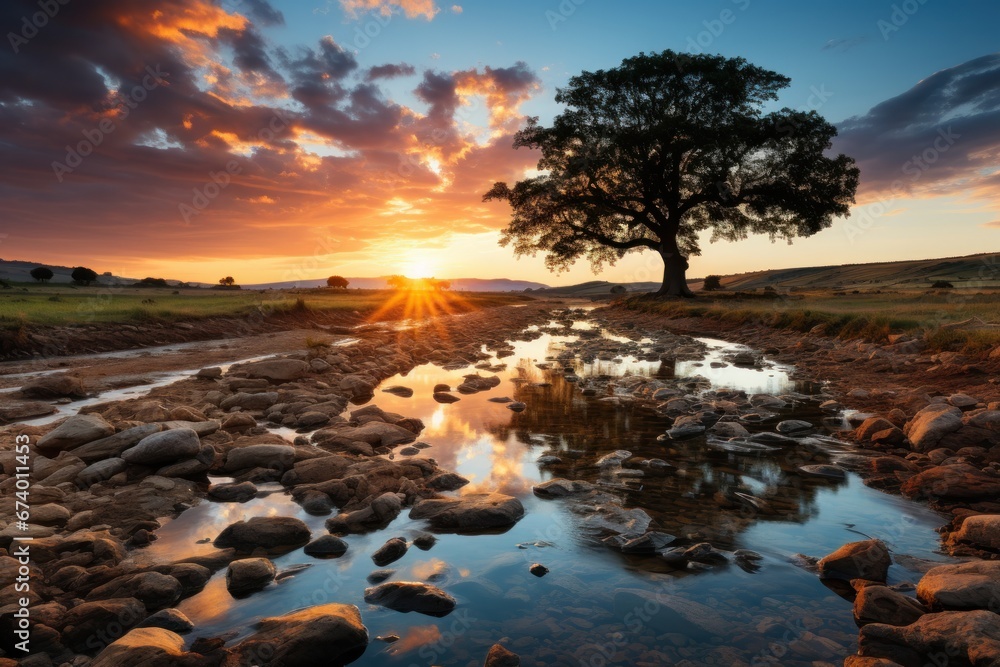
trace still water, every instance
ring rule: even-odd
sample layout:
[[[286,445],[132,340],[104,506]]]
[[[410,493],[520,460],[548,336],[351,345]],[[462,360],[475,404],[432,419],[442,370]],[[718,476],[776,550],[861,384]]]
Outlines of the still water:
[[[422,419],[426,427],[419,439],[433,446],[420,452],[471,481],[459,493],[497,490],[521,498],[527,515],[505,534],[441,536],[427,552],[413,547],[395,564],[394,580],[431,581],[458,599],[458,609],[442,619],[367,605],[362,599],[367,577],[375,568],[370,555],[391,536],[411,538],[425,527],[403,514],[383,531],[345,537],[351,548],[338,559],[316,560],[298,550],[274,559],[279,572],[302,564],[309,567],[249,597],[235,600],[225,589],[224,570],[216,574],[204,591],[179,605],[197,627],[190,637],[229,634],[234,639],[251,633],[254,620],[329,601],[357,604],[373,641],[356,665],[481,665],[489,646],[501,639],[529,665],[737,664],[835,665],[857,648],[850,604],[793,561],[794,553],[822,556],[847,542],[876,536],[885,540],[895,553],[942,562],[935,528],[943,523],[940,516],[919,505],[869,489],[854,474],[841,481],[808,479],[795,474],[796,460],[785,452],[742,454],[710,448],[703,437],[668,444],[656,440],[670,424],[655,412],[586,396],[560,372],[537,368],[591,324],[581,321],[569,328],[550,325],[538,339],[513,343],[515,354],[489,363],[507,363],[500,386],[447,405],[434,402],[431,389],[440,382],[455,386],[476,368],[447,371],[428,364],[386,381],[383,386],[404,385],[415,390],[409,399],[378,392],[373,402],[386,410]],[[604,546],[572,499],[543,500],[532,495],[532,486],[554,476],[535,461],[543,453],[561,453],[565,462],[557,476],[606,483],[629,506],[648,511],[657,529],[727,550],[750,549],[764,556],[755,572],[731,565],[705,571],[672,570],[656,557],[625,556]],[[309,516],[277,484],[261,486],[262,496],[244,504],[204,502],[157,531],[159,538],[144,555],[165,561],[213,551],[211,544],[196,542],[217,536],[230,522],[261,515],[298,516],[322,536],[326,517]],[[796,391],[785,367],[771,365],[763,369],[712,366],[737,346],[705,338],[708,353],[700,362],[640,361],[634,357],[574,364],[577,376],[637,374],[653,377],[706,377],[717,387],[778,394]],[[621,448],[643,458],[662,458],[677,468],[672,474],[609,479],[594,464],[601,455]],[[814,401],[802,400],[780,415],[820,424],[823,418]],[[735,490],[770,499],[768,511],[750,513],[730,501]],[[894,564],[889,583],[917,580],[919,573]],[[488,398],[503,396],[528,404],[525,413],[515,413]],[[551,572],[539,579],[527,571],[532,563],[543,563]],[[401,638],[392,644],[374,639],[391,634]],[[752,430],[773,430],[774,420]]]

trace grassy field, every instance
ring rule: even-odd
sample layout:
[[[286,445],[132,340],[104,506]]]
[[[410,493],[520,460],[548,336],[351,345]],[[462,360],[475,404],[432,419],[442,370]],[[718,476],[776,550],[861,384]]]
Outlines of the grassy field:
[[[620,302],[626,307],[644,312],[655,312],[671,317],[702,317],[732,324],[756,323],[799,332],[820,331],[827,335],[848,339],[860,339],[876,342],[886,342],[891,334],[902,333],[922,337],[931,349],[962,351],[979,355],[1000,345],[1000,294],[958,290],[950,291],[929,291],[865,293],[838,295],[828,291],[782,294],[771,296],[724,293],[702,294],[694,300],[658,300],[647,297],[631,297]]]
[[[73,324],[166,322],[189,321],[218,316],[238,316],[258,312],[276,316],[284,314],[310,312],[317,313],[354,312],[373,314],[389,308],[416,316],[434,311],[465,310],[522,302],[524,297],[515,294],[450,292],[430,293],[413,293],[412,297],[386,290],[339,290],[313,289],[270,291],[148,288],[23,284],[14,283],[10,289],[0,290],[0,326],[10,329],[26,325],[56,326]]]

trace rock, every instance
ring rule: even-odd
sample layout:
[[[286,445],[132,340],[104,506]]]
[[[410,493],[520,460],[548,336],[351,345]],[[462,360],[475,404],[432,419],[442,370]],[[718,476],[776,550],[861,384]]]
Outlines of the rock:
[[[304,553],[315,558],[334,558],[339,557],[347,551],[348,545],[345,541],[333,535],[324,535],[308,543],[304,548]]]
[[[976,467],[962,463],[934,467],[923,471],[906,480],[901,487],[902,493],[911,498],[924,498],[931,499],[944,498],[970,500],[996,498],[1000,493],[1000,478],[985,474]]]
[[[176,609],[172,608],[163,609],[147,617],[138,627],[154,627],[163,629],[180,634],[185,634],[190,632],[194,629],[194,625],[183,613]]]
[[[822,578],[842,579],[844,580],[861,579],[884,582],[891,562],[890,554],[884,543],[879,540],[867,540],[846,544],[834,552],[821,559],[818,563],[819,572]]]
[[[996,552],[1000,552],[1000,515],[976,515],[965,518],[960,529],[951,536],[951,541],[968,543],[979,548]]]
[[[890,421],[881,417],[871,417],[867,419],[856,429],[854,434],[857,441],[862,442],[870,440],[874,434],[884,430],[896,428],[896,426]]]
[[[375,564],[380,567],[387,565],[403,557],[409,548],[406,541],[399,537],[395,537],[390,539],[372,555],[372,559]]]
[[[30,515],[32,521],[40,525],[63,525],[71,518],[72,514],[70,510],[56,503],[47,503],[47,504],[36,506],[31,508]]]
[[[724,438],[745,437],[750,435],[749,431],[741,424],[737,422],[726,422],[720,421],[708,428],[707,432]]]
[[[326,527],[332,533],[338,533],[342,534],[363,532],[370,530],[385,527],[402,512],[403,501],[398,493],[386,492],[373,500],[369,506],[350,512],[340,514],[327,520]]]
[[[882,623],[895,626],[904,626],[908,625],[927,613],[927,609],[916,600],[906,596],[885,586],[877,585],[863,586],[854,601],[854,614],[855,620],[859,626],[871,623]]]
[[[236,665],[257,665],[261,667],[312,667],[316,665],[345,665],[359,658],[364,652],[368,643],[368,630],[362,623],[360,612],[356,606],[332,603],[313,607],[280,616],[262,619],[259,623],[255,632],[232,649],[232,657],[237,660]]]
[[[369,583],[376,584],[380,583],[390,578],[396,573],[396,569],[381,569],[371,572],[366,578]]]
[[[799,472],[807,476],[841,480],[846,479],[846,471],[842,468],[836,465],[826,464],[815,464],[813,465],[805,465],[798,468]]]
[[[114,427],[98,414],[85,414],[70,417],[52,431],[38,440],[35,445],[36,451],[46,454],[58,453],[114,434]]]
[[[442,472],[426,480],[424,487],[438,491],[449,491],[458,489],[468,484],[469,480],[453,472]]]
[[[856,655],[850,655],[845,658],[843,665],[845,667],[902,667],[899,663],[883,658],[864,657]]]
[[[1000,598],[1000,561],[972,561],[951,565],[943,565],[932,568],[923,577],[917,585],[917,597],[934,610],[995,609]]]
[[[904,433],[909,439],[915,452],[927,452],[937,447],[939,442],[946,436],[960,429],[963,424],[961,410],[945,403],[932,403],[918,412],[904,427]]]
[[[460,401],[460,398],[449,393],[437,391],[433,393],[433,398],[436,402],[444,404],[448,404]]]
[[[906,436],[900,428],[893,426],[893,427],[879,431],[873,434],[870,439],[872,445],[886,447],[901,447],[906,445]]]
[[[214,500],[225,502],[246,502],[256,497],[258,490],[254,484],[248,481],[237,483],[230,483],[214,484],[209,487],[208,492],[208,496]]]
[[[337,424],[315,432],[312,436],[312,442],[319,446],[344,443],[363,442],[375,446],[393,447],[411,442],[416,439],[416,433],[397,425],[378,421],[369,421],[358,426],[352,426],[348,424]]]
[[[283,472],[292,468],[295,462],[295,449],[292,445],[269,444],[255,444],[231,449],[227,454],[223,470],[230,473],[255,468],[267,468]]]
[[[979,402],[979,400],[966,394],[957,393],[952,395],[948,399],[948,403],[964,411],[968,411],[974,409]]]
[[[272,382],[288,382],[304,378],[310,371],[309,364],[303,361],[294,359],[274,359],[249,363],[239,366],[239,370],[246,372],[250,378],[262,378]]]
[[[522,412],[527,409],[527,404],[523,402],[515,401],[506,404],[505,407],[510,410],[514,412]]]
[[[616,450],[600,457],[595,463],[596,467],[603,469],[616,468],[621,466],[623,462],[631,458],[634,454],[627,450]]]
[[[105,649],[90,663],[90,667],[207,667],[205,657],[200,654],[183,651],[184,640],[177,634],[165,629],[156,627],[134,628]]]
[[[54,413],[57,409],[54,405],[41,401],[12,401],[0,406],[0,422],[8,423],[21,421]]]
[[[519,499],[497,493],[472,494],[456,498],[428,499],[417,502],[409,514],[412,519],[428,519],[432,528],[437,530],[463,532],[477,532],[505,528],[514,525],[524,514],[524,509]]]
[[[549,572],[549,569],[543,565],[538,563],[535,563],[530,566],[529,571],[532,574],[537,577],[542,577]]]
[[[193,429],[183,428],[155,433],[144,438],[134,446],[124,451],[121,456],[129,464],[150,466],[167,464],[194,457],[198,454],[201,448],[201,444],[197,434]]]
[[[594,485],[588,482],[577,480],[569,480],[562,478],[555,478],[534,486],[533,489],[534,494],[543,498],[553,498],[564,497],[588,493],[594,489]]]
[[[392,386],[382,390],[383,392],[392,394],[401,397],[411,397],[414,393],[412,389],[408,387],[400,386]]]
[[[494,644],[490,649],[485,660],[484,667],[520,667],[520,657],[499,644]]]
[[[203,379],[217,379],[222,377],[222,369],[219,367],[207,367],[199,370],[195,375],[196,378]]]
[[[680,440],[695,437],[704,433],[706,428],[703,424],[693,423],[688,423],[669,429],[666,433],[669,438],[673,440]]]
[[[89,600],[97,600],[131,597],[143,602],[149,612],[172,606],[179,601],[183,591],[181,584],[175,577],[157,572],[149,571],[122,575],[91,590],[87,596]]]
[[[277,392],[269,392],[251,393],[239,392],[224,399],[219,406],[223,409],[227,411],[235,407],[245,410],[254,410],[261,411],[266,410],[277,403],[279,396]],[[222,426],[225,429],[230,428],[224,422]]]
[[[87,463],[91,463],[114,457],[120,457],[122,452],[133,446],[146,437],[162,430],[162,424],[143,424],[100,439],[89,442],[73,449],[72,454]]]
[[[74,376],[63,373],[45,375],[32,379],[20,388],[20,393],[24,396],[31,398],[49,399],[60,398],[82,398],[86,396],[86,392],[80,379]]]
[[[234,561],[229,564],[226,575],[226,585],[229,592],[235,596],[246,594],[261,589],[275,579],[276,569],[273,563],[268,558],[247,558]]]
[[[105,481],[125,470],[127,465],[124,459],[118,458],[109,458],[96,462],[86,467],[78,473],[75,481],[78,487],[85,489],[99,482]]]
[[[1000,615],[984,610],[963,612],[946,612],[927,614],[908,626],[899,627],[883,624],[868,624],[861,629],[859,643],[861,656],[887,658],[907,667],[921,667],[926,664],[973,665],[977,667],[993,667],[1000,664]]]
[[[299,519],[291,517],[254,517],[246,521],[239,521],[226,527],[212,543],[218,548],[232,547],[242,552],[253,552],[257,547],[276,552],[287,552],[304,545],[309,541],[311,534],[307,525]]]
[[[106,641],[98,633],[104,631],[106,637],[106,630],[111,623],[117,623],[124,632],[134,627],[146,618],[148,613],[142,602],[133,598],[128,597],[95,601],[86,601],[70,609],[63,618],[63,640],[66,645],[78,651],[92,651],[103,647]]]
[[[814,425],[808,422],[801,420],[785,420],[778,423],[775,428],[778,432],[783,434],[807,431],[813,429]]]
[[[387,582],[364,590],[364,600],[370,604],[374,604],[405,613],[412,611],[432,616],[445,616],[453,610],[457,603],[455,599],[439,588],[428,584],[413,582]]]

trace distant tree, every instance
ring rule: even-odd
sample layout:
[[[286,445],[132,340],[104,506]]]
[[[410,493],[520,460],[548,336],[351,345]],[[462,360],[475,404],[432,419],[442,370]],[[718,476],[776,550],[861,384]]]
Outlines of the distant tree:
[[[440,280],[432,278],[427,280],[429,287],[437,291],[445,290],[450,289],[451,285],[450,281],[446,280]]]
[[[712,291],[717,290],[722,288],[721,281],[721,277],[718,275],[709,275],[705,277],[703,284],[703,290],[708,291]]]
[[[768,234],[772,239],[811,235],[831,225],[834,216],[848,216],[860,175],[853,159],[845,155],[827,156],[837,129],[814,111],[765,110],[791,82],[787,77],[736,58],[700,54],[690,55],[667,51],[625,59],[618,68],[581,73],[556,93],[555,101],[566,106],[549,128],[532,119],[515,137],[514,146],[540,150],[539,175],[509,186],[499,181],[483,198],[508,202],[513,214],[501,237],[501,245],[512,244],[516,255],[545,252],[548,268],[562,271],[583,256],[597,269],[635,251],[654,250],[665,265],[659,295],[693,296],[685,281],[689,256],[700,254],[700,241],[708,231],[713,240],[742,240],[752,233]]]
[[[46,282],[55,276],[53,272],[49,267],[38,267],[31,270],[30,274],[33,279],[39,282]]]
[[[625,294],[627,291],[626,287],[622,285],[615,285],[610,288],[610,293],[616,295]]]
[[[390,288],[399,290],[412,288],[412,281],[407,277],[400,275],[391,275],[386,280],[387,284]]]
[[[225,286],[231,286],[235,284],[235,279],[231,276],[227,276],[219,280],[219,284]]]
[[[98,276],[96,272],[86,267],[75,267],[71,273],[71,277],[74,282],[83,285],[88,285],[93,282],[96,281]]]
[[[350,283],[347,279],[340,276],[330,276],[327,280],[327,286],[331,288],[337,288],[346,289]]]
[[[934,289],[953,289],[954,285],[951,282],[943,280],[938,280],[933,283],[931,287]]]
[[[146,277],[133,285],[135,287],[159,287],[163,288],[170,286],[165,279],[161,278]]]

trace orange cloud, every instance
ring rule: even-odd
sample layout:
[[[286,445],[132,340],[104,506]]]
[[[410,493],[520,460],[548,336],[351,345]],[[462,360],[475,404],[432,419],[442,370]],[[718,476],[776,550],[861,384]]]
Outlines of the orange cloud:
[[[396,8],[401,9],[408,18],[422,17],[429,21],[433,19],[439,10],[432,0],[340,0],[343,8],[350,15],[356,17],[364,12],[375,11],[385,16],[391,15]]]

